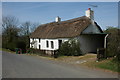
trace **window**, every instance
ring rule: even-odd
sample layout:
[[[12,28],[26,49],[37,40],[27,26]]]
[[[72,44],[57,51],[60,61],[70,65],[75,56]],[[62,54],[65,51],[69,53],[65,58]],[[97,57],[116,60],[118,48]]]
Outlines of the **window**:
[[[49,44],[47,40],[46,42],[46,46],[49,47]]]
[[[40,42],[40,37],[39,39],[39,44]]]
[[[52,40],[51,43],[51,48],[54,48],[54,45]]]
[[[59,48],[61,46],[62,42],[62,40],[58,40],[59,42]]]
[[[31,47],[32,48],[34,48],[33,44]]]
[[[40,50],[40,46],[39,44],[39,48]]]

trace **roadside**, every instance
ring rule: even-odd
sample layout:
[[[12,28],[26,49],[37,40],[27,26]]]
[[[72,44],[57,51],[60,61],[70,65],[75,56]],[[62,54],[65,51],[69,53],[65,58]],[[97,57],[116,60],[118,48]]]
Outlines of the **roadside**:
[[[101,70],[107,72],[114,73],[118,73],[117,70],[118,70],[118,66],[117,63],[112,62],[112,59],[103,60],[99,62],[96,61],[96,57],[97,55],[96,54],[88,53],[88,54],[81,56],[63,56],[56,58],[55,58],[48,56],[41,56],[34,54],[25,54],[23,55],[37,56],[41,58],[43,58],[55,61],[59,62],[63,62],[69,64],[77,66],[81,66],[86,67],[92,69]],[[3,51],[7,51],[12,53],[16,53],[11,51],[10,50],[2,49]]]
[[[44,57],[36,56],[35,55],[33,56],[28,55],[24,54],[12,54],[5,51],[3,51],[3,78],[118,78],[118,75],[116,74],[111,73],[102,71],[94,70],[92,70],[92,69],[80,66],[75,66],[71,64],[68,64],[64,62],[60,61],[55,61],[54,59],[54,61]]]
[[[107,72],[114,73],[118,73],[118,64],[113,62],[112,59],[113,58],[106,59],[108,60],[104,60],[97,62],[99,61],[95,61],[97,60],[96,57],[98,55],[95,54],[89,53],[83,56],[63,56],[56,58],[45,56],[41,56],[34,54],[27,54],[33,56],[37,56],[51,60],[55,61],[62,62],[73,65],[77,66],[81,66],[93,69],[101,70]]]
[[[112,58],[106,59],[108,60],[104,60],[97,62],[99,61],[95,61],[97,60],[96,57],[98,55],[94,54],[88,54],[90,53],[87,54],[83,56],[64,56],[56,58],[47,58],[49,59],[58,61],[68,63],[66,64],[70,64],[78,66],[82,66],[93,69],[101,70],[106,72],[117,73],[118,73],[118,64],[112,61]]]
[[[0,49],[0,80],[2,79],[2,51]]]
[[[0,48],[0,50],[9,52],[14,53],[15,53],[15,52],[8,49]]]

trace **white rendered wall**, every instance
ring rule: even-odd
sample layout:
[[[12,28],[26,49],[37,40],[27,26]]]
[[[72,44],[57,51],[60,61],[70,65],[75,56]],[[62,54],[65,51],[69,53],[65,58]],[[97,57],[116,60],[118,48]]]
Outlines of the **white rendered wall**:
[[[39,49],[39,45],[40,45],[40,49],[43,50],[55,50],[59,49],[59,40],[63,40],[62,41],[63,44],[64,42],[69,40],[66,38],[62,39],[64,38],[60,39],[62,38],[58,39],[40,39],[40,41],[39,43],[39,39],[35,39],[33,40],[31,37],[30,39],[30,43],[34,41],[35,41],[35,43],[34,44],[30,44],[30,48],[32,48]],[[51,46],[51,41],[53,41],[53,49]],[[48,42],[48,48],[47,45],[47,40]]]
[[[33,45],[31,43],[33,40],[34,39],[30,38],[30,47],[31,49]]]
[[[69,39],[41,39],[41,50],[55,50],[59,49],[59,40],[63,40],[61,41],[64,42],[68,40]],[[54,48],[51,47],[51,41],[53,41]],[[47,40],[49,45],[47,48]]]
[[[56,39],[41,39],[41,50],[57,50],[59,45],[58,42],[58,40]],[[53,41],[53,49],[51,46],[51,41]],[[47,40],[48,42],[48,48],[47,45]]]
[[[62,38],[58,40],[62,40],[62,44],[63,43],[69,40],[69,38]]]
[[[39,48],[39,44],[40,46],[39,39],[34,39],[33,41],[33,38],[30,38],[30,43],[34,41],[36,42],[34,44],[30,44],[30,48],[40,49]],[[32,48],[32,46],[33,46],[33,47]]]

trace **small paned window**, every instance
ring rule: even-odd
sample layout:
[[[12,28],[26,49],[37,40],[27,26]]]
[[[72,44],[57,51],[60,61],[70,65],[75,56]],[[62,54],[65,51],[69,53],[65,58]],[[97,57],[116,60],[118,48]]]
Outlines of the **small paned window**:
[[[51,48],[54,48],[54,44],[52,40],[51,43]]]
[[[46,42],[46,46],[49,47],[49,44],[47,40]]]
[[[39,44],[40,42],[40,37],[39,39]]]
[[[39,50],[41,48],[40,44],[39,46]]]

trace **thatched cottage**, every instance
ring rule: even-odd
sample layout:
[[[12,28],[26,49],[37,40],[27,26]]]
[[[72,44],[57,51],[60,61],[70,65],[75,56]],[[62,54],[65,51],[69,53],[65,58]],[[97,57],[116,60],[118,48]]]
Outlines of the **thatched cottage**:
[[[61,21],[61,18],[59,17],[56,18],[55,22],[53,22],[45,24],[38,26],[38,27],[30,36],[30,48],[33,48],[43,50],[47,53],[52,54],[54,54],[54,51],[59,49],[60,45],[66,41],[68,41],[68,39],[73,38],[77,38],[80,42],[80,47],[83,53],[94,52],[98,51],[97,50],[97,48],[102,48],[106,47],[106,34],[104,34],[102,30],[98,24],[94,21],[94,13],[90,8],[85,12],[86,16],[84,16],[80,17],[65,21]]]

